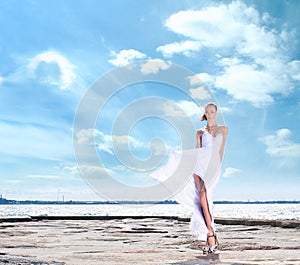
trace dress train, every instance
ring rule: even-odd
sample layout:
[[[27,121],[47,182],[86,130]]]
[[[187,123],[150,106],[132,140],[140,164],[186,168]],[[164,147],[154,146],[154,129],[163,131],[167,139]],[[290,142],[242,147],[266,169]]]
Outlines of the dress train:
[[[150,176],[163,184],[167,189],[174,190],[173,184],[180,185],[172,198],[192,212],[190,224],[190,229],[195,232],[197,239],[205,241],[207,237],[208,232],[205,221],[199,201],[199,192],[196,187],[194,177],[194,173],[204,181],[204,185],[206,190],[209,209],[212,217],[212,226],[215,232],[215,228],[213,216],[213,197],[215,190],[215,188],[219,180],[221,171],[220,149],[223,137],[222,133],[214,136],[207,132],[204,132],[202,136],[202,147],[194,149],[181,151],[182,152],[172,151],[166,164],[162,167],[150,175]]]

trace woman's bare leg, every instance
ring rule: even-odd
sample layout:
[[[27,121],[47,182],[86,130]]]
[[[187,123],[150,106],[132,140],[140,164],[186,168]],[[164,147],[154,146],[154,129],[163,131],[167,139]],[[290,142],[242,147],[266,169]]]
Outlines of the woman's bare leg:
[[[205,220],[206,224],[209,234],[213,234],[213,229],[211,225],[212,223],[212,219],[211,214],[209,210],[209,207],[207,197],[207,193],[205,188],[203,188],[200,193],[200,199],[199,197],[200,203]]]
[[[205,188],[203,180],[198,176],[196,175],[194,175],[195,182],[197,189],[199,192],[199,202],[201,206],[202,211],[208,231],[208,235],[213,235],[214,233],[214,231],[211,224],[212,224],[212,218],[209,208],[207,197],[207,192]],[[215,240],[213,237],[209,237],[208,240],[207,244],[209,245],[213,245],[215,244]]]

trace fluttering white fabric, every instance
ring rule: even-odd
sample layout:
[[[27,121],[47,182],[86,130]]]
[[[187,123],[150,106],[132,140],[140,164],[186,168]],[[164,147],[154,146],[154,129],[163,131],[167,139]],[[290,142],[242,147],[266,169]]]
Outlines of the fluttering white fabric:
[[[206,241],[208,231],[199,201],[199,192],[195,184],[194,173],[204,181],[204,186],[206,190],[209,208],[212,218],[212,226],[215,232],[215,227],[213,217],[213,197],[215,189],[220,177],[221,168],[220,149],[223,138],[223,134],[218,134],[215,137],[206,131],[202,134],[202,147],[194,149],[181,151],[171,151],[167,163],[158,170],[151,174],[150,176],[160,182],[172,191],[172,178],[179,170],[182,183],[181,188],[175,193],[173,198],[182,205],[192,211],[192,214],[190,224],[190,228],[195,232],[197,239]]]

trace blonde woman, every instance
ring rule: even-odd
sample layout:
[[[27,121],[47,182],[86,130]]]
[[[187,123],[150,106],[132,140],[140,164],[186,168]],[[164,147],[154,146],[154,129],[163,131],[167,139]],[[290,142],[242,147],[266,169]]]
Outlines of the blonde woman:
[[[211,102],[205,106],[205,112],[201,118],[202,121],[207,121],[206,126],[197,131],[196,140],[196,148],[191,150],[185,150],[181,152],[172,151],[167,164],[155,172],[151,174],[151,177],[158,180],[163,183],[170,177],[170,173],[174,169],[180,168],[180,172],[192,172],[188,169],[184,170],[181,165],[185,165],[180,161],[190,161],[193,156],[197,162],[193,167],[193,174],[190,176],[180,176],[184,179],[188,179],[185,185],[175,196],[175,200],[184,206],[188,207],[192,212],[190,227],[196,234],[197,239],[201,240],[206,242],[203,252],[204,254],[217,252],[218,243],[213,216],[213,197],[215,189],[220,177],[221,169],[221,164],[223,155],[228,132],[227,126],[217,124],[216,120],[218,107],[215,103]]]
[[[199,170],[200,166],[197,167],[194,174],[194,180],[196,188],[198,192],[200,216],[197,216],[205,221],[205,228],[201,227],[201,221],[195,221],[195,228],[199,231],[207,231],[206,240],[206,245],[203,249],[204,253],[216,251],[218,244],[217,236],[216,235],[213,221],[212,208],[213,204],[212,199],[215,187],[219,179],[220,173],[220,168],[225,146],[225,144],[228,132],[228,128],[223,125],[219,125],[216,123],[217,109],[217,105],[214,103],[208,103],[205,108],[205,112],[201,118],[202,121],[206,119],[207,123],[206,126],[197,132],[197,143],[196,148],[210,149],[209,153],[211,153],[208,165],[202,165],[207,170],[203,171],[203,168]],[[201,165],[201,151],[199,162]]]

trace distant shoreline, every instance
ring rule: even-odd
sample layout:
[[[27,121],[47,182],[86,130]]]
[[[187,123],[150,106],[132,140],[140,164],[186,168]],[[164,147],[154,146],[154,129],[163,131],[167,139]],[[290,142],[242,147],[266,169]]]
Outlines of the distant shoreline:
[[[135,205],[144,204],[179,204],[175,201],[170,200],[162,201],[75,201],[71,200],[67,201],[52,201],[30,200],[11,200],[4,198],[0,197],[0,205],[29,205],[33,204],[48,205],[97,205],[101,204],[112,205],[122,205],[131,204]],[[214,201],[214,204],[299,204],[300,202],[299,200],[287,201],[283,200],[261,201],[231,201],[225,200],[227,201]]]

